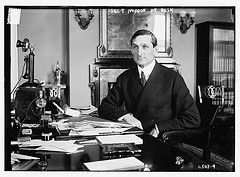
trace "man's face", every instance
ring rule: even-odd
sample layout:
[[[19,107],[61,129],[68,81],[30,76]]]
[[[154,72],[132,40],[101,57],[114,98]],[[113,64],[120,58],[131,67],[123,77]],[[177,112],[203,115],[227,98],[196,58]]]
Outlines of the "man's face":
[[[133,55],[133,60],[134,58],[135,63],[141,67],[144,67],[150,64],[155,58],[156,57],[154,57],[157,51],[157,47],[154,48],[152,42],[151,42],[152,40],[150,35],[139,35],[141,36],[137,36],[132,42],[132,46],[131,51]]]

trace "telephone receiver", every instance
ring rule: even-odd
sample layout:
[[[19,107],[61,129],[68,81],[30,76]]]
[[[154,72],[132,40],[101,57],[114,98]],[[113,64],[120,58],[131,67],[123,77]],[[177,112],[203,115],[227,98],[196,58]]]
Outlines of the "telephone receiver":
[[[30,44],[28,39],[26,37],[23,41],[23,42],[19,40],[17,42],[16,46],[18,47],[22,47],[22,51],[25,52],[30,48]]]
[[[25,38],[23,41],[17,40],[16,47],[22,47],[22,51],[25,52],[26,52],[29,48],[30,52],[27,56],[24,57],[24,61],[26,64],[26,70],[24,75],[23,76],[24,79],[28,79],[28,82],[27,82],[22,85],[26,86],[24,85],[29,86],[27,85],[34,86],[38,86],[38,84],[36,83],[34,83],[34,52],[33,54],[34,49],[34,45],[32,44],[30,44],[29,39]]]

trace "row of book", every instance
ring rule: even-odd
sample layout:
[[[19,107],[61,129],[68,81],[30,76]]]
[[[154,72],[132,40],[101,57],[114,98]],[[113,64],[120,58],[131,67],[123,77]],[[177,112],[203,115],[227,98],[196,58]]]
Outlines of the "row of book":
[[[234,41],[234,30],[224,29],[214,28],[213,31],[213,40],[217,40],[228,41]]]
[[[233,113],[234,113],[235,97],[235,96],[234,92],[224,92],[224,98],[223,102],[224,106],[224,112]],[[214,98],[212,102],[212,104],[217,105],[222,105],[222,98],[221,98],[217,97],[219,98]]]
[[[224,100],[223,104],[229,106],[234,105],[234,99],[235,101],[234,97],[235,99],[234,92],[232,91],[228,91],[230,92],[224,92]],[[221,105],[222,103],[222,99],[219,97],[215,98],[214,98],[212,103],[216,105]]]
[[[235,71],[235,65],[234,58],[214,58],[213,61],[213,72],[222,71],[227,71],[231,72]]]
[[[213,80],[213,85],[222,85],[226,88],[234,88],[235,86],[235,77],[233,73],[220,73],[222,74],[215,73],[214,75],[213,73],[212,82]]]
[[[213,46],[213,56],[220,56],[227,57],[225,56],[229,57],[233,57],[234,55],[234,43],[230,42],[226,42],[228,43],[214,43]]]
[[[225,109],[224,107],[224,112],[228,113],[235,114],[235,110],[234,107],[226,107]]]
[[[224,105],[234,105],[235,96],[234,92],[224,92]]]

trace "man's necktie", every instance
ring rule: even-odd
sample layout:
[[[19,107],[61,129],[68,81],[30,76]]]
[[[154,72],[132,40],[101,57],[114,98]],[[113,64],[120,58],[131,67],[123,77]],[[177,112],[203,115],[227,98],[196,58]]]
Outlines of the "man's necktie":
[[[144,87],[146,83],[146,79],[143,71],[141,73],[141,77],[140,81],[143,87]]]

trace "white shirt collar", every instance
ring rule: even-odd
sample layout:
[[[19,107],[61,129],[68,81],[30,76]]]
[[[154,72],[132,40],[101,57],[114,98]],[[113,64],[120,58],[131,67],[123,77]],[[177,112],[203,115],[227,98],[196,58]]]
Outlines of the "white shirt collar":
[[[143,71],[146,78],[146,80],[147,80],[151,73],[155,65],[155,60],[152,60],[154,61],[147,66],[143,68],[142,68],[139,66],[138,65],[139,78],[141,78],[141,71]]]

